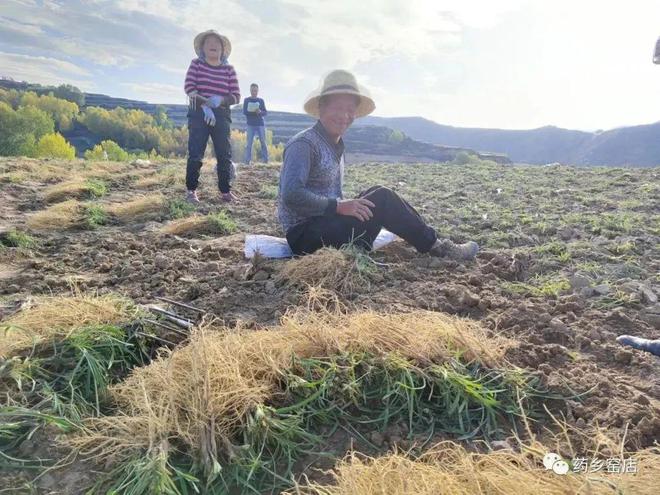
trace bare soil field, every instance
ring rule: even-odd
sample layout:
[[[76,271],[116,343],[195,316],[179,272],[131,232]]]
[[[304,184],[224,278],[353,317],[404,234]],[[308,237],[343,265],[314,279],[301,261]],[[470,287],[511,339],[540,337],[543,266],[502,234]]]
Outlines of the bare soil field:
[[[378,183],[393,188],[411,202],[440,235],[458,242],[475,239],[482,248],[475,262],[463,264],[422,255],[399,239],[374,253],[320,252],[308,258],[318,271],[294,265],[305,260],[244,259],[245,234],[282,235],[275,217],[278,165],[240,167],[235,188],[241,202],[225,205],[219,200],[211,165],[205,164],[198,208],[183,203],[184,161],[149,164],[67,162],[4,158],[0,162],[0,393],[1,493],[84,493],[93,486],[91,493],[193,493],[191,486],[203,493],[350,493],[358,487],[329,472],[349,451],[377,457],[394,450],[416,456],[440,441],[457,442],[437,455],[464,460],[471,455],[533,455],[522,446],[536,445],[536,455],[554,449],[567,458],[585,454],[640,456],[639,473],[620,477],[589,493],[653,493],[644,476],[657,468],[660,427],[660,358],[619,345],[614,338],[621,334],[660,339],[660,169],[636,169],[504,166],[486,162],[458,166],[450,164],[357,164],[347,167],[345,181],[347,197]],[[42,370],[58,355],[53,349],[92,325],[116,324],[121,328],[132,328],[141,325],[142,362],[112,368],[106,381],[112,393],[95,388],[96,406],[74,413],[55,407],[43,390],[55,380],[30,371],[36,360]],[[323,407],[302,412],[292,427],[293,403],[303,408],[334,397],[311,386],[338,369],[373,370],[394,356],[411,364],[404,408],[383,421],[381,408],[392,395],[352,397],[340,415],[359,421],[320,418]],[[486,410],[480,419],[441,429],[431,415],[441,416],[451,403],[436,410],[409,391],[424,390],[428,401],[448,376],[470,377],[480,386],[466,385],[465,411]],[[200,328],[178,332],[147,324],[141,308],[150,304],[166,305],[159,297],[185,303],[205,312]],[[63,313],[79,319],[69,299],[121,297],[120,316],[102,315],[100,305],[86,321],[58,323]],[[241,405],[218,409],[210,431],[192,428],[188,408],[209,411],[227,399],[222,390],[246,390]],[[240,449],[261,439],[274,464],[252,460],[231,471]],[[267,432],[296,431],[298,436],[251,437],[241,428],[271,418]],[[213,381],[231,367],[245,379],[244,363],[263,363],[248,381]],[[160,464],[122,470],[129,449],[133,458],[160,459]],[[166,400],[157,393],[178,387],[176,403],[160,415],[153,412]],[[525,377],[526,401],[511,388],[513,372]],[[537,487],[535,493],[587,493],[579,483],[554,491]],[[460,374],[432,378],[440,362]],[[27,316],[48,304],[55,306],[37,322]],[[176,426],[154,436],[154,424],[164,425],[167,416]],[[52,374],[64,373],[68,360],[61,358]],[[74,404],[71,382],[60,393]],[[449,424],[464,411],[459,407],[441,424]],[[536,479],[558,480],[540,468]],[[406,458],[386,461],[407,470]],[[136,389],[149,405],[137,407]],[[304,381],[309,393],[292,387]],[[482,392],[492,382],[493,396]],[[442,327],[444,336],[428,337]],[[359,355],[359,366],[346,364]]]

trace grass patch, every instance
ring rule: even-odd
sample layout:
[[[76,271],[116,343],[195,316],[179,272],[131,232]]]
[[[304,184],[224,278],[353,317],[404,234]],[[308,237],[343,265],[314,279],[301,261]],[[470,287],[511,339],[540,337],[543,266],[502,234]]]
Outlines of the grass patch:
[[[46,203],[53,203],[62,201],[68,199],[90,199],[99,198],[105,195],[107,191],[107,187],[105,182],[95,179],[76,179],[51,186],[45,189],[44,194],[44,199]]]
[[[504,282],[502,286],[504,290],[510,293],[536,297],[556,297],[562,293],[568,291],[571,287],[569,281],[563,277],[557,278],[537,277],[532,279],[532,283],[514,282]]]
[[[377,267],[367,253],[351,245],[347,245],[340,249],[330,248],[323,248],[311,254],[290,261],[283,265],[276,278],[286,284],[303,288],[310,286],[315,286],[336,291],[341,294],[348,295],[354,293],[358,288],[368,286],[373,274],[377,271]]]
[[[80,219],[81,204],[76,200],[68,200],[52,206],[44,210],[37,212],[28,218],[27,224],[30,228],[38,230],[64,230],[75,226],[79,223]]]
[[[279,193],[277,185],[264,184],[266,185],[262,185],[257,195],[259,198],[264,199],[272,200],[276,199]]]
[[[22,459],[18,448],[41,428],[49,425],[51,436],[54,429],[64,433],[82,430],[84,418],[101,414],[107,404],[108,387],[111,383],[124,376],[135,366],[144,365],[150,361],[148,347],[135,327],[121,327],[109,325],[99,325],[88,327],[78,328],[69,335],[38,343],[22,354],[17,354],[0,364],[0,389],[7,398],[4,405],[0,406],[0,458],[4,467],[29,468],[44,468],[44,461],[40,459]]]
[[[234,233],[238,230],[238,226],[236,222],[229,214],[226,210],[221,210],[219,212],[207,215],[207,219],[208,223],[215,232],[222,234],[230,234]]]
[[[216,213],[204,216],[196,215],[179,219],[169,223],[162,228],[161,232],[174,235],[195,234],[219,234],[223,235],[235,233],[238,229],[236,221],[231,217],[227,211],[223,210]]]
[[[86,205],[84,209],[84,221],[86,226],[91,229],[95,229],[107,223],[107,214],[104,208],[100,205],[94,204]]]
[[[186,218],[182,218],[168,223],[161,228],[161,232],[168,234],[175,235],[192,234],[207,233],[209,225],[206,216],[195,215]]]
[[[84,434],[66,437],[67,444],[95,456],[118,460],[113,487],[123,485],[125,490],[144,487],[134,493],[145,493],[156,484],[176,485],[176,468],[187,475],[188,489],[211,493],[212,488],[259,493],[275,485],[288,486],[295,461],[303,452],[312,452],[319,439],[317,425],[353,428],[364,425],[379,429],[405,420],[412,432],[441,430],[466,437],[497,435],[504,423],[510,424],[532,397],[532,381],[519,370],[505,368],[503,357],[509,341],[488,335],[478,324],[427,311],[401,315],[383,315],[372,312],[350,314],[301,312],[286,316],[279,327],[258,331],[244,331],[232,329],[200,330],[194,333],[189,344],[134,372],[110,390],[123,414],[90,420]]]
[[[9,357],[14,351],[28,348],[44,340],[49,340],[55,337],[68,335],[77,328],[82,327],[100,325],[114,325],[124,323],[134,318],[137,313],[135,306],[125,299],[113,294],[98,296],[77,294],[70,296],[38,297],[34,299],[32,305],[11,316],[0,324],[0,330],[2,334],[0,341],[0,356]]]
[[[537,247],[533,248],[533,251],[540,254],[551,254],[555,256],[560,256],[568,252],[568,248],[566,244],[562,242],[555,241],[555,242],[548,243]]]
[[[127,202],[111,205],[107,207],[107,212],[117,218],[120,222],[125,223],[149,217],[163,214],[166,210],[166,204],[165,197],[161,194],[149,195]]]
[[[630,254],[634,252],[636,245],[633,241],[626,241],[626,242],[610,245],[607,246],[607,250],[611,253],[616,256],[621,256]]]
[[[372,458],[357,454],[348,455],[333,471],[334,482],[330,485],[312,484],[287,493],[303,495],[398,495],[477,494],[562,495],[584,493],[597,495],[624,494],[652,495],[658,490],[654,478],[660,466],[660,455],[652,449],[631,453],[620,453],[614,456],[622,467],[626,459],[635,458],[639,464],[637,474],[621,473],[606,473],[605,469],[597,476],[587,472],[569,473],[563,476],[545,468],[543,464],[544,453],[554,450],[539,445],[529,448],[523,447],[521,452],[503,451],[487,453],[468,452],[464,447],[453,442],[442,442],[417,458],[398,453],[392,453],[382,457]],[[603,457],[596,453],[586,459]]]
[[[593,306],[602,310],[610,310],[617,307],[630,306],[634,306],[638,304],[638,301],[634,295],[616,288],[612,293],[602,296],[593,302]]]
[[[174,219],[179,219],[184,218],[189,216],[196,211],[196,207],[192,204],[184,200],[179,198],[168,200],[167,207],[169,218]]]
[[[36,247],[37,243],[36,239],[27,233],[16,229],[12,229],[4,233],[0,234],[0,246],[11,247],[23,249],[30,249]]]
[[[140,189],[147,189],[158,186],[163,187],[167,186],[172,185],[176,182],[174,176],[165,176],[154,174],[153,175],[142,177],[135,181],[134,186]]]

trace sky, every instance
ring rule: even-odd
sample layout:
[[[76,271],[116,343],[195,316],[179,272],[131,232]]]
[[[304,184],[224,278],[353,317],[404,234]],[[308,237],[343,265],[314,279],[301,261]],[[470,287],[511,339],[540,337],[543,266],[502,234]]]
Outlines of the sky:
[[[193,55],[193,37],[199,32],[213,28],[230,38],[234,49],[228,61],[236,68],[243,96],[248,95],[250,83],[257,82],[269,110],[301,112],[304,99],[319,83],[322,75],[335,68],[349,69],[371,92],[376,102],[375,116],[421,116],[446,125],[524,129],[550,125],[591,131],[660,121],[660,66],[652,63],[653,46],[660,35],[660,0],[283,0],[59,0],[1,0],[0,5],[0,76],[46,84],[72,83],[83,90],[156,103],[185,103],[182,81]]]

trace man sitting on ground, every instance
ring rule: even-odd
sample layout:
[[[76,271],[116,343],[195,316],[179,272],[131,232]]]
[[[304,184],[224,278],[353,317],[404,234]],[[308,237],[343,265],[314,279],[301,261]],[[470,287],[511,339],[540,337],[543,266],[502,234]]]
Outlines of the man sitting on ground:
[[[342,191],[344,166],[344,145],[342,137],[355,118],[369,115],[376,107],[366,89],[359,85],[352,74],[343,70],[334,70],[324,78],[320,87],[309,96],[304,105],[305,112],[319,119],[314,126],[295,135],[285,147],[279,187],[278,215],[292,251],[298,255],[311,253],[324,246],[339,247],[350,242],[371,251],[373,242],[383,227],[407,241],[422,253],[459,260],[470,260],[476,256],[478,245],[472,241],[458,245],[447,239],[438,239],[435,230],[427,224],[412,206],[391,189],[381,186],[372,187],[360,194],[357,199],[344,199]]]

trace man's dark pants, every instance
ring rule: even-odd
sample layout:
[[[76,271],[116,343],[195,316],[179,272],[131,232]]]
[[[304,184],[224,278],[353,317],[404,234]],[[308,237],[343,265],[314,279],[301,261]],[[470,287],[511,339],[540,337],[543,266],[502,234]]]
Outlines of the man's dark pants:
[[[193,191],[197,189],[200,172],[209,137],[210,136],[212,140],[217,161],[218,186],[220,191],[224,193],[229,192],[230,188],[231,149],[230,134],[230,128],[231,120],[229,110],[222,107],[213,109],[216,119],[215,126],[210,126],[205,123],[201,107],[188,110],[188,128],[189,132],[187,168],[186,173],[186,186],[188,190]]]
[[[311,253],[324,246],[340,247],[352,241],[355,245],[371,251],[375,238],[383,227],[407,241],[422,253],[428,252],[437,238],[435,230],[426,224],[419,214],[410,204],[389,188],[381,186],[375,186],[357,196],[369,200],[376,205],[372,209],[373,217],[367,221],[363,222],[354,217],[335,215],[319,216],[313,217],[289,229],[286,235],[287,240],[293,252],[298,255]]]

